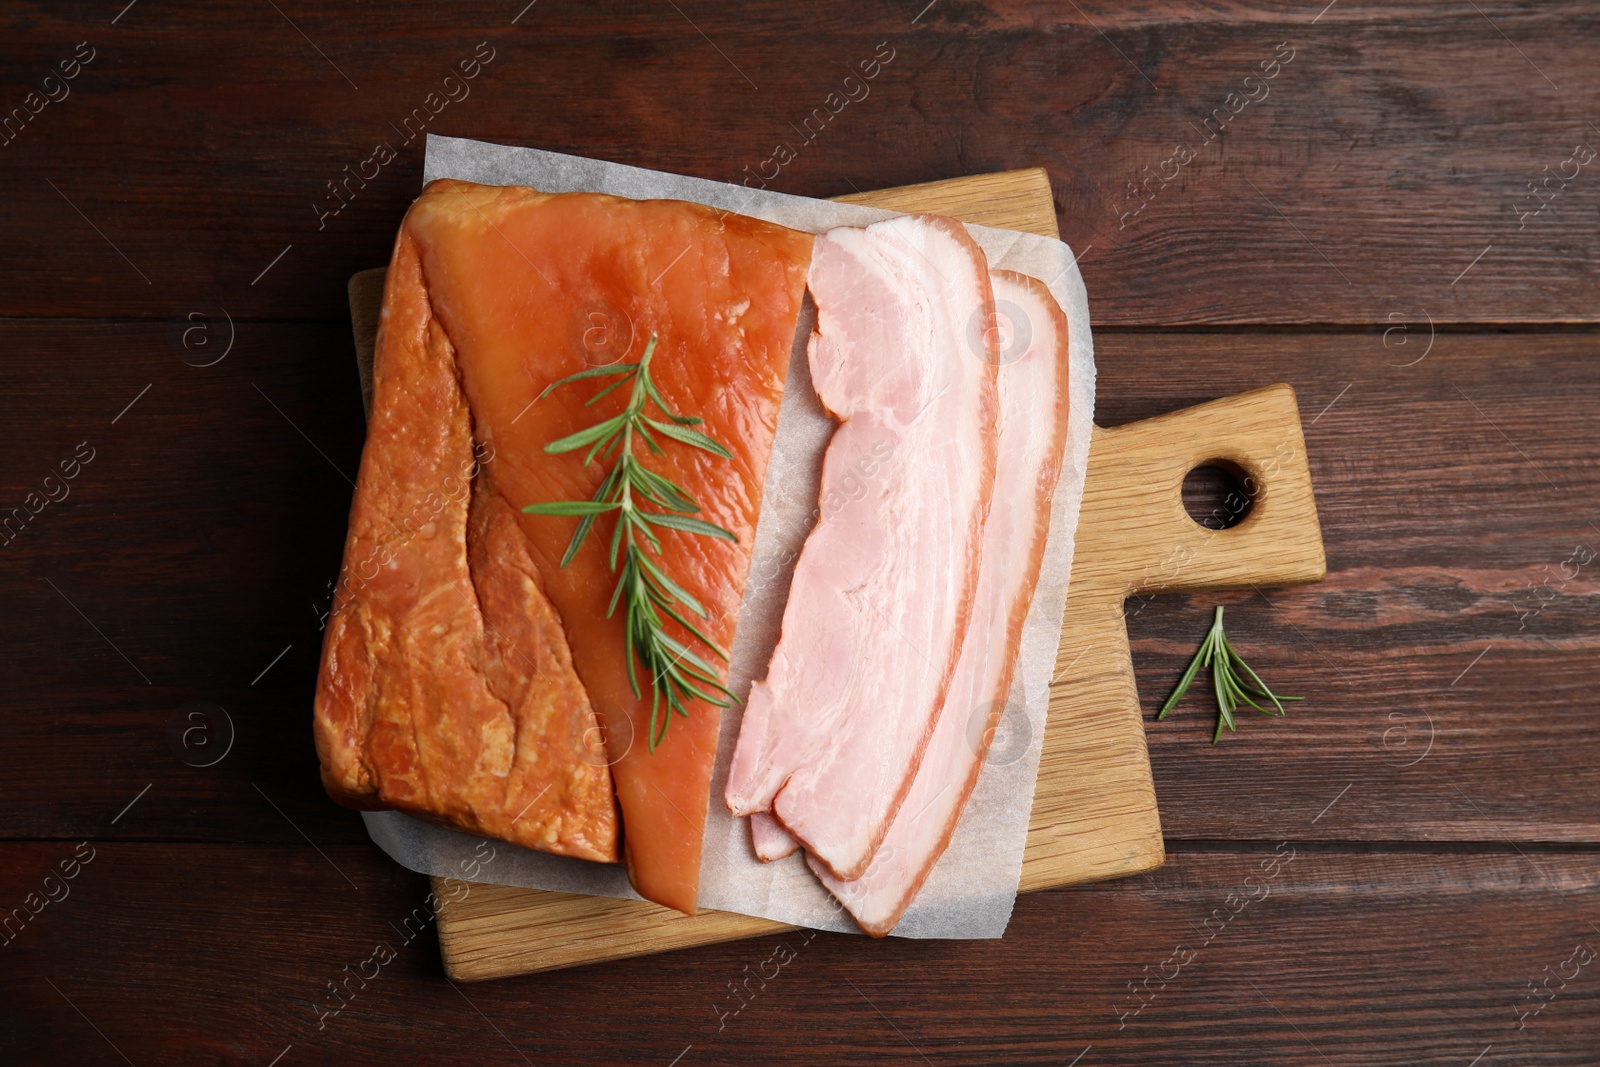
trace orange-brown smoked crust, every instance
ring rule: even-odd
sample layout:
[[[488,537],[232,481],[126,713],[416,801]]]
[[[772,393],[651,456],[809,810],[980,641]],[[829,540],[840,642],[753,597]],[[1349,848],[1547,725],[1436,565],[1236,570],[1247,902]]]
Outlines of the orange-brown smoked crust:
[[[575,383],[534,404],[545,386],[591,364],[607,338],[588,331],[628,325],[632,343],[622,358],[637,360],[651,332],[660,335],[652,375],[671,407],[706,419],[701,428],[734,451],[731,462],[678,446],[647,462],[700,502],[701,517],[735,532],[737,544],[663,531],[671,572],[710,612],[704,631],[731,648],[811,247],[811,235],[692,204],[537,191],[444,180],[431,183],[407,215],[390,270],[375,378],[374,408],[345,558],[346,574],[356,573],[400,505],[393,483],[443,478],[418,466],[434,455],[450,464],[487,456],[467,496],[446,501],[435,538],[401,551],[399,574],[357,583],[331,621],[318,697],[317,734],[329,791],[346,802],[418,811],[516,843],[598,859],[617,856],[616,811],[626,831],[621,852],[636,890],[649,899],[693,914],[720,709],[696,702],[652,754],[647,747],[649,701],[634,698],[627,680],[621,612],[605,617],[615,579],[605,559],[606,519],[568,568],[558,566],[576,521],[519,514],[527,503],[590,497],[606,468],[582,464],[582,453],[548,456],[543,445],[619,411],[622,392],[584,408],[602,383]],[[432,642],[393,621],[420,611],[431,593],[461,622],[484,621],[468,638],[451,629]],[[496,776],[507,753],[530,762],[509,783]],[[604,737],[605,755],[584,743]],[[402,594],[379,602],[398,581]]]
[[[542,589],[510,510],[492,491],[492,459],[474,446],[471,415],[457,380],[450,341],[432,314],[414,240],[403,227],[389,273],[375,361],[373,403],[342,570],[325,641],[316,699],[315,732],[325,786],[332,797],[355,808],[401,810],[472,832],[559,854],[615,863],[618,853],[617,815],[596,719],[573,668],[564,633]]]

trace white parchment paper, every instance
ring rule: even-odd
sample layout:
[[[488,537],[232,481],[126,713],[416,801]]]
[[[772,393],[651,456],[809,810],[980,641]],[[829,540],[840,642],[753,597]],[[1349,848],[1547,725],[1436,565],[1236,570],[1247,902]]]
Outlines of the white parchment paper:
[[[893,935],[934,938],[990,938],[1002,935],[1013,907],[1030,815],[1071,565],[1091,432],[1095,372],[1086,292],[1071,249],[1057,239],[968,225],[994,269],[1014,270],[1045,281],[1066,314],[1070,329],[1070,414],[1066,448],[1039,585],[1023,633],[1013,689],[977,785],[946,851]],[[742,699],[754,678],[764,674],[778,635],[794,559],[815,521],[822,457],[835,425],[822,410],[810,383],[805,344],[815,318],[808,299],[796,337],[758,524],[750,577],[731,654],[729,687]],[[694,201],[815,233],[840,225],[866,225],[895,214],[881,209],[839,204],[526,148],[428,135],[424,181],[447,177],[498,185],[527,185],[547,192],[594,191],[638,199],[669,198]],[[809,872],[801,854],[767,865],[755,858],[745,820],[730,817],[722,797],[743,706],[737,704],[724,712],[707,819],[699,905],[821,929],[856,932],[856,925]],[[417,872],[530,888],[636,899],[620,866],[595,864],[493,842],[493,859],[486,863],[478,839],[393,812],[363,813],[370,835],[394,860]]]

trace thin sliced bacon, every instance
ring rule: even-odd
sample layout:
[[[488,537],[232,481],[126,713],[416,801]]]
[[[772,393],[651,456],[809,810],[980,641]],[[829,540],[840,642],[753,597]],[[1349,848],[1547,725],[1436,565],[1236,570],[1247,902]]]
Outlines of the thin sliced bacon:
[[[799,848],[799,844],[770,813],[756,812],[749,817],[753,846],[757,856],[763,862],[773,862],[787,857]]]
[[[816,859],[841,878],[862,874],[905,796],[955,670],[977,580],[983,527],[994,488],[997,347],[982,325],[992,295],[985,255],[958,222],[931,216],[903,216],[862,229],[840,228],[818,237],[807,282],[818,307],[818,325],[807,349],[813,381],[824,407],[840,422],[823,460],[823,488],[871,458],[878,474],[848,498],[824,492],[820,517],[797,562],[779,642],[764,680],[751,690],[725,796],[736,816],[770,810]]]
[[[1009,319],[1011,341],[1025,349],[1020,357],[1003,363],[999,372],[999,457],[993,500],[984,533],[982,565],[969,626],[954,677],[910,791],[865,874],[854,880],[837,879],[825,865],[811,858],[810,867],[869,935],[884,936],[897,924],[947,846],[986,757],[998,717],[1010,691],[1022,631],[1032,600],[1049,531],[1051,506],[1065,445],[1068,410],[1068,324],[1045,285],[1032,278],[1009,272],[993,272],[993,287],[1002,322]]]

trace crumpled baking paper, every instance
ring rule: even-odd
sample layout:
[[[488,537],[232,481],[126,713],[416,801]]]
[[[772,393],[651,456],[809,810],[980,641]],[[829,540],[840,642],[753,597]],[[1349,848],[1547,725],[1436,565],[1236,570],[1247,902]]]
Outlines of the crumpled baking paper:
[[[1014,270],[1045,281],[1069,319],[1071,375],[1068,441],[1038,588],[1023,632],[1014,684],[983,770],[945,852],[893,936],[932,938],[993,938],[1002,935],[1014,904],[1032,803],[1067,590],[1091,433],[1094,371],[1086,291],[1071,248],[1056,239],[968,225],[994,269]],[[796,338],[755,540],[751,572],[731,657],[729,686],[742,700],[754,678],[763,675],[777,639],[794,560],[816,517],[822,456],[835,425],[822,410],[810,383],[805,346],[815,318],[808,298]],[[424,181],[447,177],[497,185],[528,185],[546,192],[597,191],[633,198],[669,198],[694,201],[815,233],[841,225],[863,226],[895,214],[881,209],[828,202],[538,150],[428,135]],[[856,932],[857,926],[810,873],[800,852],[770,865],[755,859],[746,821],[729,815],[722,795],[743,709],[739,703],[724,712],[706,828],[700,906],[821,929]],[[496,843],[493,861],[484,864],[477,838],[392,812],[367,812],[363,814],[370,835],[396,862],[421,873],[537,889],[636,899],[620,866],[596,864]]]

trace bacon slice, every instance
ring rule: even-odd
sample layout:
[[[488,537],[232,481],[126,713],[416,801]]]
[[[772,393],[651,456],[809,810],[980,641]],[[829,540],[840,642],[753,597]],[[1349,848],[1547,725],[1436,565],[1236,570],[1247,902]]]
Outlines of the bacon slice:
[[[1069,377],[1067,320],[1047,288],[1036,279],[1010,272],[994,272],[991,277],[1000,320],[1021,352],[1015,360],[1007,350],[999,371],[999,458],[992,505],[984,532],[983,559],[970,622],[955,675],[910,791],[865,874],[854,880],[837,879],[825,865],[810,859],[812,870],[869,935],[884,936],[898,923],[947,846],[963,808],[976,783],[1011,685],[1021,636],[1040,571],[1066,439]]]
[[[365,454],[345,568],[358,565],[370,513],[403,481],[407,500],[436,488],[457,454],[470,457],[473,440],[494,455],[477,477],[470,525],[461,501],[414,561],[406,557],[404,599],[355,602],[346,612],[371,624],[330,634],[318,704],[319,743],[331,792],[349,784],[370,806],[393,806],[465,825],[462,803],[496,816],[482,831],[555,852],[541,837],[500,832],[533,819],[549,804],[611,835],[586,858],[616,857],[615,804],[620,804],[624,857],[633,886],[646,898],[691,914],[696,908],[705,819],[721,709],[694,702],[652,753],[647,744],[651,692],[636,699],[628,682],[623,609],[606,617],[616,578],[606,561],[611,519],[603,520],[568,567],[558,565],[577,521],[519,514],[527,503],[590,499],[608,467],[583,464],[583,452],[548,456],[545,444],[617,413],[627,400],[621,390],[585,407],[605,381],[568,385],[535,402],[546,385],[589,366],[639,357],[652,333],[659,336],[651,373],[668,406],[705,420],[701,428],[733,451],[731,460],[672,445],[644,462],[700,502],[702,518],[734,532],[737,544],[663,529],[660,534],[673,579],[709,609],[703,631],[726,649],[732,646],[813,238],[806,233],[693,204],[438,181],[431,184],[406,216],[386,294],[371,437]],[[547,646],[527,690],[557,726],[508,741],[511,720],[480,689],[501,696],[485,665]],[[392,624],[438,602],[470,622],[479,604],[496,629],[462,637],[406,621],[407,644],[385,643]],[[543,760],[508,791],[499,759]],[[550,738],[601,736],[608,752],[590,753]],[[560,805],[580,785],[584,802],[573,812]],[[476,554],[465,526],[484,531]],[[394,681],[374,688],[374,671]]]
[[[756,812],[749,817],[753,848],[758,858],[763,862],[773,862],[787,857],[799,848],[799,844],[770,813]]]
[[[771,810],[808,852],[841,878],[862,874],[906,794],[956,667],[977,581],[982,533],[994,484],[997,347],[982,325],[993,297],[984,254],[958,222],[931,216],[904,216],[867,227],[835,229],[817,239],[808,280],[819,314],[808,352],[813,382],[824,407],[840,421],[823,460],[823,487],[870,459],[877,473],[854,498],[824,493],[820,517],[797,562],[779,642],[764,680],[752,686],[726,788],[726,802],[736,816]]]

